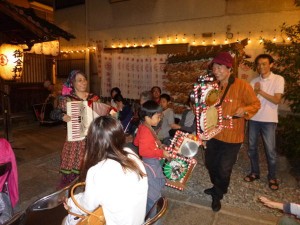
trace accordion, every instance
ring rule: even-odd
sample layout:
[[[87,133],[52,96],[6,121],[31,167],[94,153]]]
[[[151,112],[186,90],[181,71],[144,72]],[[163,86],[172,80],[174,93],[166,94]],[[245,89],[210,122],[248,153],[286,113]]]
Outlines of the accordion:
[[[71,116],[71,120],[67,123],[67,140],[70,141],[78,141],[82,140],[86,137],[88,130],[89,127],[92,121],[96,118],[100,116],[108,115],[110,111],[110,106],[106,104],[97,102],[93,102],[91,106],[88,105],[88,101],[70,101],[72,102],[67,102],[67,115]]]

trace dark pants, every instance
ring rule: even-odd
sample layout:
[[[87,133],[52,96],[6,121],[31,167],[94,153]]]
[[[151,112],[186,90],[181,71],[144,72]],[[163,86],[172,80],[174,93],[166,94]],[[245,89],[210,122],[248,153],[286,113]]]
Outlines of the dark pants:
[[[205,164],[207,169],[209,173],[210,179],[213,185],[214,197],[221,199],[223,198],[223,195],[227,193],[228,187],[230,183],[230,178],[233,166],[237,159],[237,155],[241,146],[241,143],[229,143],[217,140],[218,139],[212,139],[207,142],[207,148],[205,151]]]

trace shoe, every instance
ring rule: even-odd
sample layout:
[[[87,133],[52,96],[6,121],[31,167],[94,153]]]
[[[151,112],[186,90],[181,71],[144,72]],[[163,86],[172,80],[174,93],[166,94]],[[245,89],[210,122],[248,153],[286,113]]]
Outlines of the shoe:
[[[260,176],[252,173],[248,174],[244,179],[244,181],[249,182],[253,182],[255,180],[260,179]]]
[[[213,197],[212,198],[212,202],[211,207],[214,212],[218,212],[221,208],[221,203],[219,198]]]
[[[277,179],[270,179],[269,182],[269,188],[274,191],[278,190],[279,188],[279,184]]]
[[[204,193],[208,195],[212,195],[213,193],[214,188],[213,187],[211,188],[206,189],[205,188]]]

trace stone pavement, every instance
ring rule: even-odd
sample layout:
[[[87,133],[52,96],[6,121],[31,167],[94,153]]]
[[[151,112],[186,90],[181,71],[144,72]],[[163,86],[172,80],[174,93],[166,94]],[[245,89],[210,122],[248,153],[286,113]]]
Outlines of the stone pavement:
[[[262,177],[260,181],[248,183],[242,181],[242,177],[247,173],[248,163],[244,147],[239,155],[238,161],[234,168],[229,192],[222,201],[222,209],[216,213],[210,209],[211,198],[203,193],[204,189],[210,187],[210,183],[208,177],[207,172],[203,165],[202,153],[198,153],[197,157],[198,163],[184,191],[180,191],[166,187],[164,194],[169,200],[169,206],[163,220],[163,224],[168,225],[178,224],[183,225],[191,225],[195,224],[208,225],[253,225],[276,224],[276,220],[283,214],[277,211],[268,209],[257,202],[257,196],[262,195],[269,196],[274,199],[279,199],[289,201],[299,202],[299,188],[293,178],[289,175],[287,165],[279,174],[281,182],[280,191],[274,192],[267,188],[266,180]],[[24,210],[31,202],[52,192],[56,189],[59,178],[58,167],[59,169],[59,155],[62,148],[66,133],[66,129],[62,125],[51,127],[43,127],[35,123],[28,126],[18,128],[13,131],[12,147],[25,147],[25,150],[15,148],[15,152],[18,164],[20,197],[20,202],[16,210]],[[267,166],[263,165],[261,170],[265,172]]]

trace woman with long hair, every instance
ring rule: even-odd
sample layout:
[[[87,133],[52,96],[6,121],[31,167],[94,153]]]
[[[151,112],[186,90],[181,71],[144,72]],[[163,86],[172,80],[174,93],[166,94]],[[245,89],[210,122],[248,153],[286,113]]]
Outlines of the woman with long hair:
[[[85,180],[86,184],[85,191],[74,196],[82,207],[90,211],[94,211],[97,207],[102,206],[106,223],[106,225],[139,225],[143,223],[145,217],[148,186],[148,182],[145,169],[142,162],[136,154],[130,148],[124,148],[125,140],[125,135],[121,123],[111,116],[102,116],[95,119],[91,124],[88,131],[87,140],[86,153],[81,175],[81,180]],[[70,198],[67,203],[73,213],[81,213]],[[69,214],[65,224],[68,225],[76,224],[77,222],[74,216]]]

